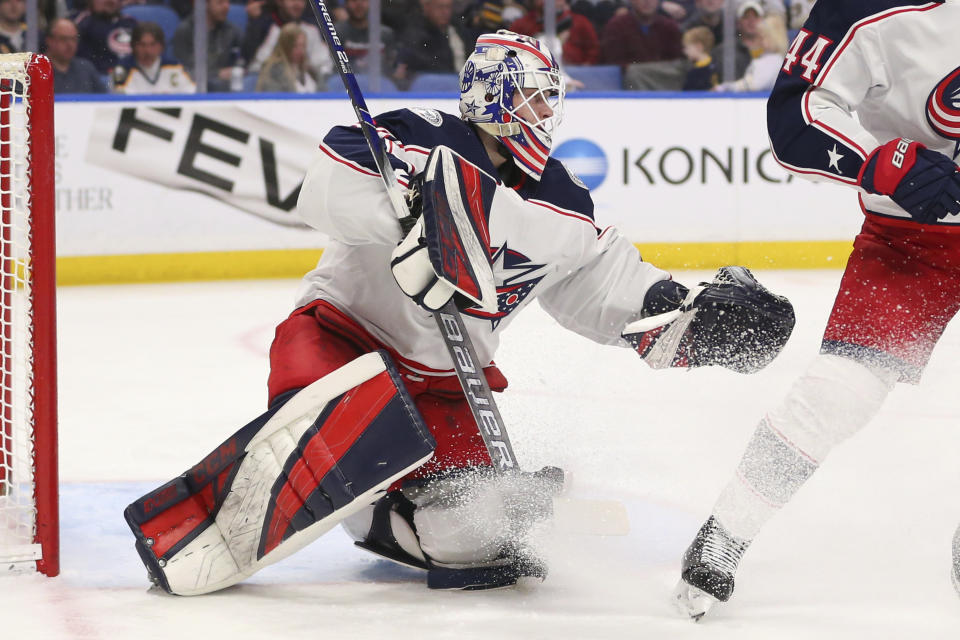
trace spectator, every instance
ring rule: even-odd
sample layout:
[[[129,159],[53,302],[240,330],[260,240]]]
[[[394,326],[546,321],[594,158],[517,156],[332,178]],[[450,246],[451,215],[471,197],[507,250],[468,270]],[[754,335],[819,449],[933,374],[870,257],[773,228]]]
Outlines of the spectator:
[[[508,29],[513,22],[520,18],[527,12],[527,8],[510,0],[472,0],[463,13],[462,18],[464,25],[475,33],[493,33],[500,29]]]
[[[120,0],[89,0],[89,10],[80,13],[76,19],[79,34],[78,57],[89,59],[101,74],[107,74],[116,66],[120,58],[130,55],[132,32],[137,23],[135,19],[120,14]]]
[[[369,49],[369,14],[370,0],[345,0],[344,7],[348,16],[346,20],[337,23],[335,27],[345,50],[355,71],[362,73],[367,71],[369,62],[367,56]],[[388,72],[393,69],[396,57],[395,39],[393,30],[389,26],[381,25],[381,42],[379,47],[381,58],[381,69]]]
[[[53,20],[46,37],[46,55],[51,59],[54,75],[54,94],[79,93],[106,93],[106,87],[101,76],[90,61],[76,56],[78,45],[78,32],[75,24],[68,19],[62,18]]]
[[[207,90],[213,92],[225,92],[230,90],[230,76],[232,67],[237,63],[238,52],[241,44],[240,30],[226,19],[230,6],[229,0],[206,0],[207,47]],[[190,74],[194,74],[195,59],[193,41],[195,21],[192,14],[180,22],[173,36],[172,49],[173,53]]]
[[[501,19],[504,25],[509,24],[520,17],[525,13],[525,3],[519,0],[503,0],[503,3],[501,11]]]
[[[26,28],[25,19],[26,5],[24,0],[0,0],[0,53],[7,53],[24,51]]]
[[[383,24],[390,27],[398,36],[407,32],[411,25],[416,23],[422,19],[423,14],[421,0],[381,0],[381,16]]]
[[[789,32],[793,32],[799,30],[806,21],[816,0],[789,0],[787,10],[788,16],[786,26]]]
[[[681,41],[681,33],[675,20],[657,13],[658,0],[631,0],[631,8],[627,11],[618,12],[609,21],[603,31],[600,41],[600,59],[602,63],[626,65],[637,63],[677,60],[683,57]]]
[[[686,20],[681,23],[682,31],[686,32],[693,28],[702,26],[710,29],[715,40],[716,44],[722,43],[724,36],[724,10],[725,0],[696,0],[694,9],[690,14]]]
[[[750,48],[746,45],[741,37],[742,31],[739,25],[741,24],[740,15],[750,9],[752,13],[763,10],[761,5],[756,2],[745,2],[738,6],[738,16],[736,38],[732,46],[734,60],[733,65],[733,75],[731,79],[742,77],[753,58]],[[729,45],[723,42],[723,0],[703,0],[704,6],[713,5],[716,9],[716,17],[718,28],[713,28],[715,35],[719,30],[720,36],[712,53],[713,62],[721,77],[723,76],[727,49]],[[713,21],[709,18],[705,18],[704,26],[710,26]],[[695,26],[689,22],[687,26]],[[746,25],[750,30],[750,24]]]
[[[671,18],[680,24],[688,18],[694,9],[694,0],[661,0],[659,10],[661,14]]]
[[[38,12],[39,28],[42,33],[47,33],[50,27],[56,19],[69,16],[70,11],[65,0],[38,0]]]
[[[760,22],[757,27],[762,53],[751,61],[742,77],[732,82],[723,83],[714,88],[718,91],[746,92],[751,91],[771,91],[779,73],[787,48],[786,32],[784,26],[782,17],[778,15],[773,15]]]
[[[761,31],[761,25],[766,14],[762,3],[752,0],[748,0],[739,4],[737,11],[737,20],[738,36],[750,52],[752,59],[760,56],[763,52],[763,45]]]
[[[556,15],[556,34],[562,46],[562,62],[571,65],[591,65],[596,63],[599,56],[599,47],[597,34],[588,18],[572,12],[567,0],[555,0]],[[510,30],[521,34],[538,37],[542,37],[544,27],[543,22],[544,0],[533,0],[531,10],[510,25]]]
[[[134,28],[132,36],[132,56],[122,59],[120,66],[124,74],[116,79],[115,92],[127,94],[172,94],[195,93],[196,87],[180,63],[164,56],[165,46],[164,30],[157,24],[152,22],[141,22]]]
[[[273,11],[264,13],[259,19],[248,23],[244,41],[244,55],[253,55],[248,70],[252,72],[259,72],[263,64],[276,48],[281,29],[284,25],[292,23],[300,26],[307,40],[307,63],[313,75],[322,86],[325,77],[333,71],[333,63],[318,27],[311,16],[310,22],[303,21],[303,17],[306,6],[306,0],[276,0]]]
[[[398,53],[398,63],[393,76],[400,85],[408,84],[416,72],[457,73],[474,47],[476,37],[470,34],[459,24],[453,25],[453,0],[422,0],[423,18],[409,28],[403,39],[404,45]]]
[[[318,90],[320,79],[316,77],[307,62],[307,37],[301,25],[291,21],[280,29],[276,45],[260,70],[255,91],[262,92],[311,93]]]
[[[687,91],[709,91],[718,84],[718,74],[710,53],[715,45],[715,39],[711,30],[704,26],[696,26],[684,32],[682,39],[684,53],[691,65],[686,75],[682,90]]]

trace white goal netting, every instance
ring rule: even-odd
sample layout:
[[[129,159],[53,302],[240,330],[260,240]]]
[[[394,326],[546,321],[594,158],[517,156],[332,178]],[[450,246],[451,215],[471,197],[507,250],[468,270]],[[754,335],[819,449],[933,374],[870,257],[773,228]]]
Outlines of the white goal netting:
[[[33,335],[31,240],[30,164],[28,115],[31,84],[27,69],[32,54],[0,55],[0,213],[0,370],[0,572],[33,571],[41,555],[40,544],[35,544],[37,507],[34,494]]]

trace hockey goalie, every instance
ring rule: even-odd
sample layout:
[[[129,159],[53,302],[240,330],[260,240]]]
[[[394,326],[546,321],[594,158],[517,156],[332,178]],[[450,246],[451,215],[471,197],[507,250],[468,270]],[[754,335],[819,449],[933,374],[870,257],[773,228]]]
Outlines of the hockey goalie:
[[[712,281],[688,288],[642,258],[634,245],[614,229],[596,226],[590,193],[578,178],[548,153],[564,106],[564,79],[551,52],[537,39],[503,31],[480,36],[461,73],[460,117],[421,107],[378,114],[375,124],[411,213],[401,227],[360,128],[339,125],[328,132],[304,181],[297,208],[304,221],[331,238],[317,268],[306,275],[294,312],[278,326],[270,353],[269,410],[236,433],[192,469],[130,505],[125,514],[152,579],[170,593],[191,596],[224,588],[306,545],[339,524],[367,551],[424,570],[427,586],[440,589],[488,589],[545,577],[547,568],[527,542],[530,530],[549,516],[559,482],[554,473],[496,472],[432,314],[452,299],[457,302],[490,388],[501,393],[508,382],[493,360],[501,333],[534,298],[564,327],[603,345],[635,349],[652,368],[717,365],[750,374],[775,358],[793,330],[793,309],[785,298],[770,293],[743,267],[723,267]],[[451,211],[469,212],[473,228],[464,230],[449,222]],[[479,277],[492,273],[492,294],[480,295]],[[459,247],[482,247],[476,263]]]

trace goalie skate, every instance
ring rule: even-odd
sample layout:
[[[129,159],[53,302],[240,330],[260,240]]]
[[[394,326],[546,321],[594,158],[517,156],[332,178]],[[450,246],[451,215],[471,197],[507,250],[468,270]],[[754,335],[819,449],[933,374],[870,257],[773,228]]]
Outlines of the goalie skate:
[[[749,545],[749,541],[737,539],[728,532],[711,516],[698,532],[694,540],[683,556],[681,580],[674,592],[674,599],[681,612],[695,620],[699,620],[718,602],[726,602],[732,595],[734,588],[734,578],[740,559]]]

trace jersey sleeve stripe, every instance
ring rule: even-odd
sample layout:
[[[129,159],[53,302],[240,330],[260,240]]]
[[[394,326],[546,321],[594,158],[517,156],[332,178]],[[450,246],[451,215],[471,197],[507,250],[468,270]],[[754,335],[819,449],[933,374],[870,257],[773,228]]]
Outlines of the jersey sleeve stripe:
[[[359,172],[369,176],[379,177],[379,173],[368,169],[357,163],[336,154],[333,150],[323,143],[321,143],[319,149],[335,161],[345,165]]]
[[[540,200],[530,199],[527,202],[546,208],[555,213],[565,216],[574,218],[588,223],[596,229],[594,222],[589,216],[573,211],[560,208],[555,205]]]
[[[799,167],[785,162],[781,160],[771,146],[771,152],[776,162],[786,169],[791,172],[800,174],[817,175],[829,178],[835,181],[841,182],[845,184],[858,185],[857,178],[850,178],[825,171],[803,167]]]
[[[803,117],[806,123],[819,129],[829,136],[838,140],[859,154],[862,159],[865,159],[868,154],[862,147],[850,138],[819,120],[815,120],[812,114],[810,103],[811,98],[814,93],[812,84],[804,93],[802,100]]]
[[[379,172],[373,171],[357,163],[340,156],[329,147],[322,142],[319,147],[321,151],[333,160],[350,168],[358,172],[371,177],[381,178]],[[397,175],[397,182],[406,189],[409,185],[409,181],[405,179],[402,175]]]
[[[942,4],[938,2],[932,2],[925,5],[906,7],[897,7],[867,17],[855,23],[848,31],[826,63],[822,71],[817,78],[814,86],[821,86],[823,82],[833,67],[835,62],[839,58],[855,36],[857,31],[862,27],[882,20],[901,13],[919,11],[926,11],[937,7]]]

